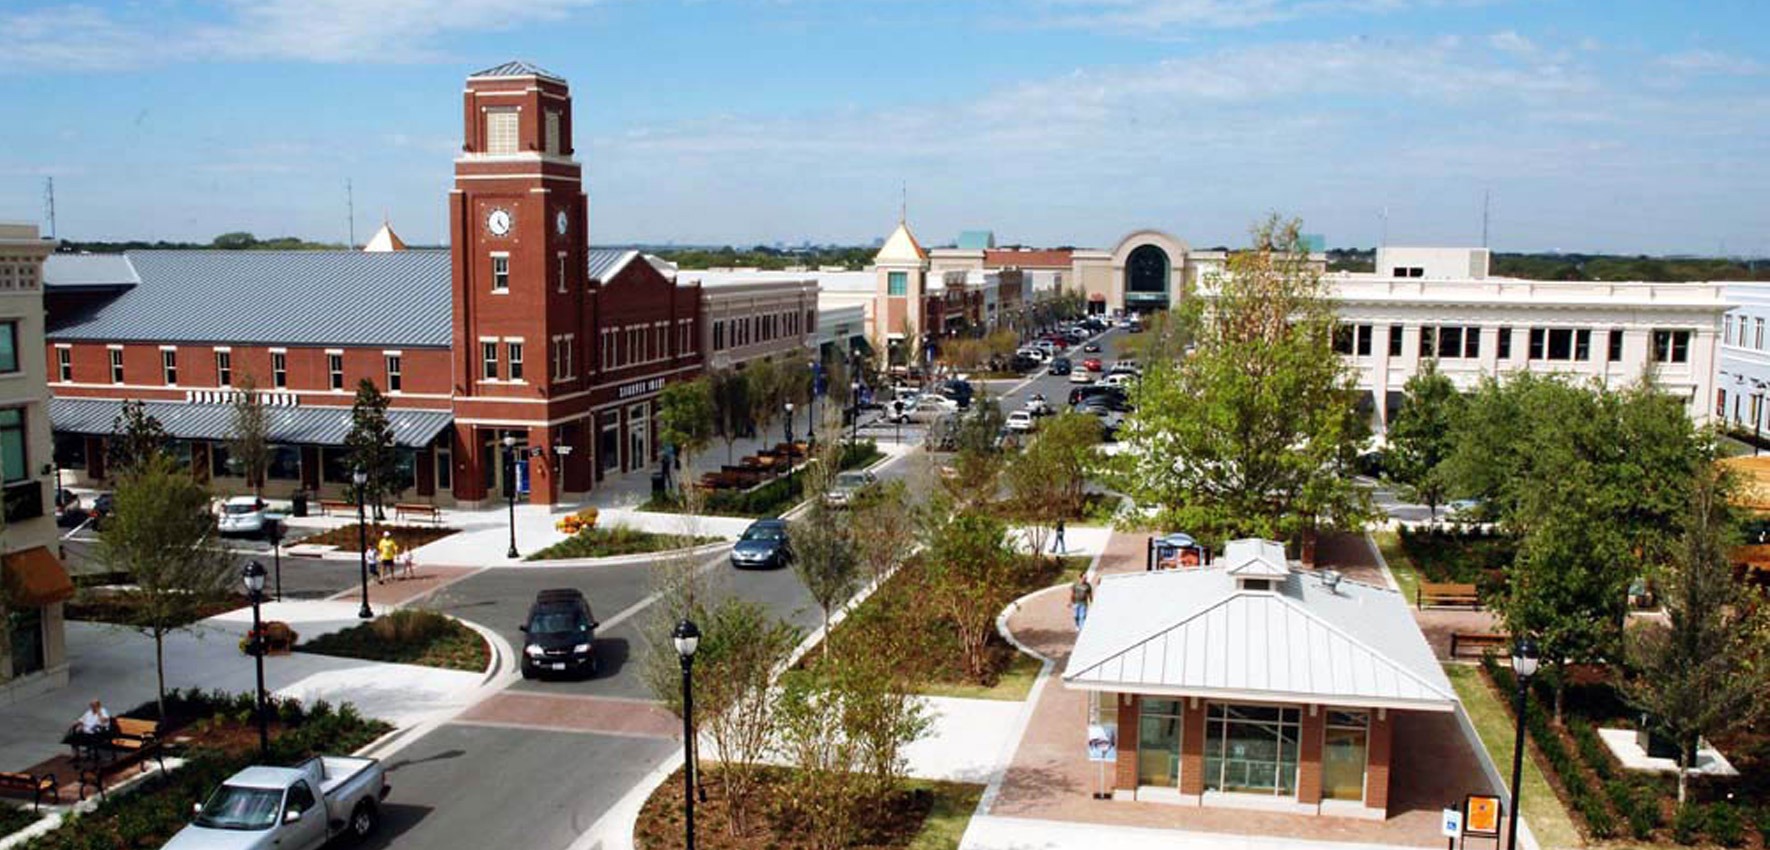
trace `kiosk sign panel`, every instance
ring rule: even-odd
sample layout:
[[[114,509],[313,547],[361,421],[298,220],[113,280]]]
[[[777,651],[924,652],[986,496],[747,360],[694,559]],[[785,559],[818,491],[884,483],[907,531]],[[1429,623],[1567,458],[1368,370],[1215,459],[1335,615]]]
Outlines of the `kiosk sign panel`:
[[[1501,797],[1490,795],[1468,795],[1465,800],[1463,834],[1468,836],[1498,839],[1500,835],[1500,825],[1502,813]]]

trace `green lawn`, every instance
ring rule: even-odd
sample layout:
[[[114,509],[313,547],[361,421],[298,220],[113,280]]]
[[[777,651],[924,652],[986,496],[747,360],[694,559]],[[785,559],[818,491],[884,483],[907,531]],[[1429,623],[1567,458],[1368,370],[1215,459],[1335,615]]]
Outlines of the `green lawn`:
[[[1012,701],[1024,701],[1028,696],[1042,666],[1042,662],[1028,655],[1017,653],[1014,659],[1002,672],[994,687],[984,687],[970,683],[952,682],[929,682],[919,689],[920,693],[931,696]]]
[[[984,789],[983,785],[916,781],[911,785],[931,788],[936,795],[932,808],[926,818],[920,832],[906,846],[906,850],[957,850]]]
[[[1515,728],[1505,708],[1482,679],[1480,669],[1472,665],[1446,664],[1445,671],[1458,693],[1489,755],[1509,782]],[[1526,758],[1523,768],[1523,813],[1534,836],[1545,850],[1559,850],[1584,846],[1578,830],[1533,758]]]
[[[1416,598],[1417,589],[1420,581],[1417,571],[1409,557],[1402,548],[1397,533],[1389,531],[1378,531],[1371,533],[1384,559],[1387,563],[1404,599],[1411,604]]]

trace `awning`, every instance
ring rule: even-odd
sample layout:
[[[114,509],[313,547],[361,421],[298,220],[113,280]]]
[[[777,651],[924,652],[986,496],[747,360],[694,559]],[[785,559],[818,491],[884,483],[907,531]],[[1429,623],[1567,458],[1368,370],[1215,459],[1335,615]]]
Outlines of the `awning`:
[[[69,599],[75,594],[75,587],[62,564],[47,548],[38,546],[5,555],[3,568],[5,589],[12,604],[25,607],[40,607]]]
[[[347,407],[286,407],[266,405],[265,410],[269,443],[342,446],[351,429],[351,410]],[[145,401],[144,408],[174,439],[224,441],[232,436],[233,405],[162,401]],[[109,436],[123,403],[115,400],[59,397],[50,399],[49,410],[53,430],[57,433]],[[453,423],[452,411],[388,409],[387,416],[397,446],[420,447],[429,446],[442,431]]]

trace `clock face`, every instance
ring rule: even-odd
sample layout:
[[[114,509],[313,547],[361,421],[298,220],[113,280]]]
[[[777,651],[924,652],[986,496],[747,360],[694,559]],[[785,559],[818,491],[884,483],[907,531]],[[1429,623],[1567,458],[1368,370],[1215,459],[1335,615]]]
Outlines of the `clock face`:
[[[511,228],[512,219],[509,211],[498,208],[492,210],[487,217],[487,227],[494,235],[503,236],[508,234]]]
[[[568,214],[562,210],[556,214],[556,230],[559,235],[566,235],[569,229],[569,219]]]

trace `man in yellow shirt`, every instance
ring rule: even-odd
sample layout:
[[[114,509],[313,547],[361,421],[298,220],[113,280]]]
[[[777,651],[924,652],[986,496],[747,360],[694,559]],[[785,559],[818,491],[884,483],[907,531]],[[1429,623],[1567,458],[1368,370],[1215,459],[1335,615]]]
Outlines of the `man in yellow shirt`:
[[[378,545],[378,553],[380,564],[380,569],[377,579],[377,583],[381,583],[393,574],[395,560],[398,554],[398,547],[391,535],[390,531],[384,530]]]

